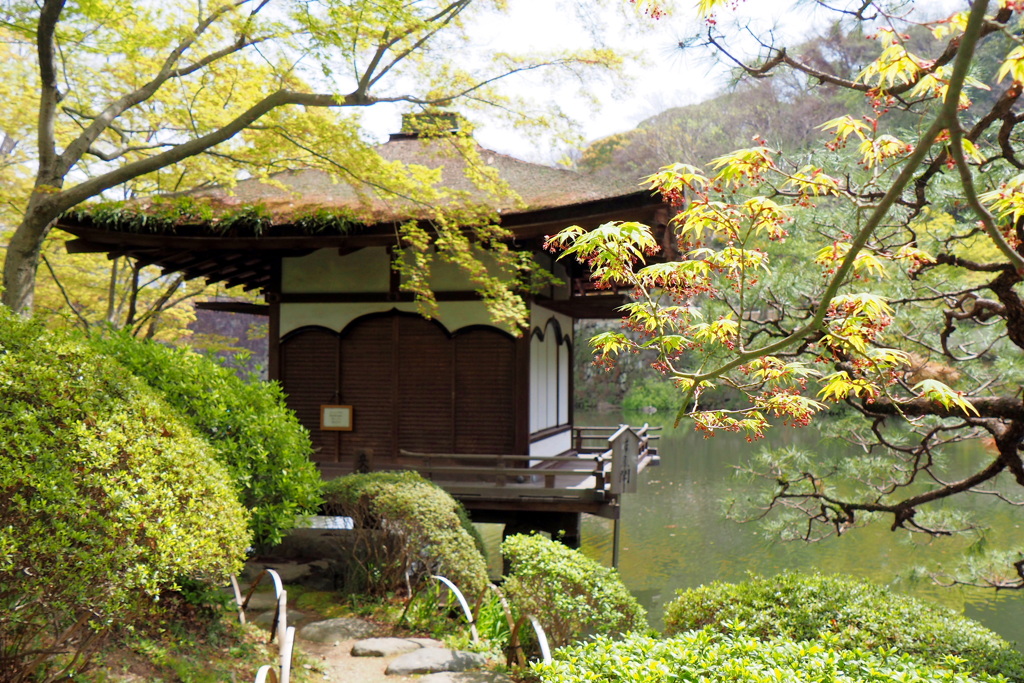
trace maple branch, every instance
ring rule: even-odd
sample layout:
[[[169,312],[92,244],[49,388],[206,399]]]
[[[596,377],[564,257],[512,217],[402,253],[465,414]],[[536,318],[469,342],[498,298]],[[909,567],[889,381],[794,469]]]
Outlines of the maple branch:
[[[956,122],[957,108],[964,80],[969,70],[974,50],[985,23],[984,16],[989,0],[977,0],[972,6],[967,25],[957,53],[945,100],[931,125],[920,137],[913,151],[906,160],[899,174],[873,209],[864,224],[851,241],[847,253],[826,287],[810,321],[782,339],[760,348],[737,354],[732,360],[706,372],[690,373],[675,372],[674,376],[688,380],[692,383],[684,396],[683,404],[676,417],[677,424],[687,412],[697,387],[757,358],[780,351],[820,329],[828,312],[832,300],[853,269],[855,260],[911,180],[916,171],[926,159],[932,145],[941,133]]]

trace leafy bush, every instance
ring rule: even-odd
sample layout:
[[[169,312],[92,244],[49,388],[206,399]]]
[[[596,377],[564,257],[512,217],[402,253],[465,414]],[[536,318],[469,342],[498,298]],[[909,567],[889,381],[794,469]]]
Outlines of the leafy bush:
[[[356,551],[354,570],[346,578],[346,589],[380,594],[399,589],[405,585],[407,575],[418,568],[421,573],[439,573],[452,580],[464,593],[471,594],[483,589],[488,579],[486,564],[473,539],[463,526],[458,514],[459,504],[443,490],[413,471],[353,474],[327,482],[324,486],[325,510],[329,513],[352,517],[355,528],[377,532],[361,536],[362,541]]]
[[[519,614],[532,614],[541,622],[552,646],[562,646],[587,633],[618,634],[647,628],[646,613],[622,583],[616,570],[605,567],[563,544],[538,535],[512,535],[502,543],[502,554],[510,569],[504,585],[505,592]]]
[[[955,655],[964,661],[963,669],[1004,675],[1013,680],[1024,680],[1024,656],[998,635],[977,623],[942,607],[926,603],[867,582],[837,575],[806,575],[790,572],[771,578],[757,578],[738,584],[719,582],[680,592],[677,598],[666,606],[665,621],[667,635],[705,626],[725,631],[732,622],[745,622],[748,633],[759,638],[782,636],[796,640],[812,640],[831,633],[838,648],[894,648],[932,661],[942,661],[946,655]]]
[[[884,648],[869,653],[863,650],[843,650],[832,640],[800,642],[783,638],[763,642],[744,632],[729,634],[706,630],[685,632],[671,639],[661,640],[633,634],[618,642],[602,636],[594,641],[556,651],[550,664],[534,663],[533,670],[543,683],[666,683],[673,681],[700,681],[704,683],[775,683],[780,681],[834,683],[963,683],[1008,682],[1007,678],[953,673],[943,667],[956,659],[939,657],[932,663],[925,663],[906,653]]]
[[[242,503],[249,509],[254,542],[261,546],[275,545],[294,524],[297,516],[315,513],[320,503],[321,478],[309,456],[312,449],[308,434],[285,404],[284,395],[277,384],[257,381],[245,382],[229,369],[210,359],[187,350],[171,348],[157,343],[140,341],[124,334],[116,334],[105,338],[92,339],[92,344],[103,353],[113,357],[159,392],[214,449],[217,459],[227,468],[237,485]]]
[[[119,365],[65,334],[49,333],[37,324],[22,321],[0,306],[0,681],[47,680],[79,670],[113,626],[133,621],[161,593],[182,578],[222,581],[239,569],[249,542],[245,515],[226,474],[207,447],[152,391]]]
[[[671,381],[661,378],[645,378],[629,388],[623,400],[623,410],[628,411],[643,411],[648,408],[652,407],[660,411],[677,411],[682,401],[682,392]]]

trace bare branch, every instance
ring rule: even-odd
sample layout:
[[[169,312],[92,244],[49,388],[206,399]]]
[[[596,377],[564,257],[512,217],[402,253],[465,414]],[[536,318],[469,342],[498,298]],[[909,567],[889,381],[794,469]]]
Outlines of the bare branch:
[[[54,282],[57,286],[66,304],[79,320],[86,332],[90,329],[90,323],[82,314],[74,303],[69,293],[58,275],[46,255],[42,253],[41,258],[48,270]]]

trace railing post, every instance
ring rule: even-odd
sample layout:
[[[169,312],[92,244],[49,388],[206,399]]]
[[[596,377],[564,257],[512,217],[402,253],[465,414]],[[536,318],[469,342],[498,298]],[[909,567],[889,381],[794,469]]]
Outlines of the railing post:
[[[633,493],[637,491],[638,453],[638,446],[639,440],[637,436],[628,425],[623,424],[608,440],[612,456],[612,468],[609,492],[616,496],[623,493]]]
[[[286,629],[284,637],[280,644],[280,658],[279,662],[281,674],[279,679],[281,683],[290,683],[290,675],[295,633],[295,627],[291,626]]]
[[[238,611],[240,624],[245,625],[246,623],[246,619],[244,607],[244,603],[236,576],[233,573],[230,578],[231,585],[233,592],[236,605]]]
[[[287,591],[282,589],[278,597],[277,611],[275,623],[278,642],[279,647],[283,647],[285,635],[287,631]]]

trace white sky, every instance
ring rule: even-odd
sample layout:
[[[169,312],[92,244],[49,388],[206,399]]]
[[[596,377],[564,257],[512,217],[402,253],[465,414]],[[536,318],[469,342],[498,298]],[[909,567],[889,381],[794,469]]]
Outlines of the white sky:
[[[677,44],[701,26],[694,10],[697,0],[677,0],[673,14],[656,21],[643,16],[636,31],[631,30],[618,14],[630,4],[625,0],[607,0],[598,12],[604,26],[600,37],[615,49],[640,53],[641,62],[634,61],[625,68],[629,92],[613,88],[609,82],[595,84],[590,94],[601,102],[599,108],[577,96],[570,87],[554,93],[547,87],[528,81],[521,86],[531,97],[552,98],[570,115],[579,121],[587,141],[634,128],[639,122],[666,109],[704,100],[728,86],[728,69],[713,64],[695,50],[681,51]],[[589,37],[574,12],[574,5],[596,7],[601,4],[595,0],[509,0],[510,13],[499,20],[483,21],[476,32],[482,44],[501,51],[546,51],[554,46],[579,47],[588,44]],[[773,28],[782,41],[790,44],[828,25],[836,15],[817,6],[812,0],[740,0],[735,16],[759,30]],[[476,137],[484,147],[534,161],[550,162],[558,159],[565,150],[543,149],[519,132],[484,123],[478,128]],[[400,126],[396,112],[381,113],[368,122],[373,132],[383,139]],[[918,0],[917,7],[931,12],[948,13],[966,5],[966,0]],[[860,0],[832,0],[831,5],[860,4]],[[753,41],[746,48],[754,51]]]

